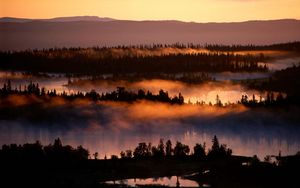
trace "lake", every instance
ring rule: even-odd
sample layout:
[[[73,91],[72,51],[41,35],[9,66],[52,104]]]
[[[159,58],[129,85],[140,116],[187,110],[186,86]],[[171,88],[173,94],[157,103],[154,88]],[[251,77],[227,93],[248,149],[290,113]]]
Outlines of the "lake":
[[[280,151],[282,155],[293,154],[300,150],[300,131],[298,111],[272,110],[253,110],[242,106],[221,108],[188,104],[180,106],[147,102],[139,102],[131,104],[108,102],[99,102],[99,104],[77,104],[58,112],[69,115],[63,119],[52,119],[51,121],[33,122],[26,119],[0,120],[0,144],[34,142],[39,139],[44,145],[51,143],[55,138],[60,137],[64,144],[69,144],[73,146],[82,145],[89,149],[90,153],[98,152],[100,158],[108,157],[119,154],[121,150],[134,149],[139,142],[150,142],[156,146],[160,138],[172,140],[174,146],[177,140],[190,146],[191,150],[196,143],[206,143],[208,149],[211,145],[211,140],[216,134],[220,141],[233,149],[233,155],[239,155],[252,156],[257,154],[261,160],[267,155],[277,155]],[[38,82],[40,86],[50,90],[55,89],[59,92],[66,91],[70,93],[79,91],[86,92],[94,89],[99,92],[106,92],[113,91],[118,86],[125,86],[130,90],[135,90],[141,88],[157,93],[162,88],[172,96],[181,92],[187,102],[193,103],[200,101],[215,103],[217,94],[223,103],[234,103],[241,99],[241,95],[255,96],[257,99],[265,94],[258,91],[245,89],[242,85],[232,83],[231,78],[242,78],[242,73],[219,73],[219,81],[202,84],[188,85],[177,81],[155,80],[148,80],[133,82],[91,82],[87,81],[82,85],[68,86],[68,79],[60,75],[45,77],[25,76],[19,73],[1,72],[0,85],[8,79],[12,80],[13,87],[26,84],[31,81]],[[245,78],[267,76],[261,73],[247,73]]]

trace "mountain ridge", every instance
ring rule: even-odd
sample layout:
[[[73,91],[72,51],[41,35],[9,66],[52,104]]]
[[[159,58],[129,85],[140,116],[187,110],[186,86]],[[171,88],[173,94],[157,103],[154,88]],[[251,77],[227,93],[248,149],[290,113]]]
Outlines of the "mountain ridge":
[[[289,18],[278,19],[262,20],[247,20],[243,21],[227,22],[198,22],[192,21],[172,20],[129,20],[117,19],[108,17],[90,16],[70,16],[66,17],[62,17],[46,18],[40,19],[28,18],[8,17],[0,17],[0,23],[13,22],[18,23],[35,21],[54,22],[63,22],[84,21],[122,21],[143,22],[180,22],[187,23],[206,24],[218,24],[239,23],[258,22],[287,21],[300,21],[299,19]]]
[[[104,22],[109,21],[113,21],[117,19],[115,19],[106,17],[90,16],[71,16],[69,17],[57,17],[45,19],[36,19],[26,18],[8,17],[2,17],[0,18],[0,22],[7,22],[20,23],[36,21],[54,22],[65,22],[82,21],[102,21]]]

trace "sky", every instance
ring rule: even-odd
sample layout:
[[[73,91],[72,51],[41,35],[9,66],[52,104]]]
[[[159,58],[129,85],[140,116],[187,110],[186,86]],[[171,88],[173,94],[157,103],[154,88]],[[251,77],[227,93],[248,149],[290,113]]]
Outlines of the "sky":
[[[175,20],[199,22],[232,22],[252,20],[261,20],[284,19],[289,18],[300,19],[300,0],[0,0],[0,17],[38,18],[47,18],[73,16],[91,16],[108,17],[126,20]]]

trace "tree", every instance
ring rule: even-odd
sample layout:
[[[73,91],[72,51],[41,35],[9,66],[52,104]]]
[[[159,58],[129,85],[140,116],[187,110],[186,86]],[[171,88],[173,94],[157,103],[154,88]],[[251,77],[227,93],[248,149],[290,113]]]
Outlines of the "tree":
[[[183,104],[184,102],[184,98],[180,92],[178,96],[179,100],[179,104]]]
[[[126,150],[126,158],[132,158],[132,154],[133,155],[131,150]]]
[[[197,143],[194,147],[194,156],[200,158],[204,158],[206,156],[205,149],[206,145],[205,143],[202,145]]]
[[[160,155],[159,151],[157,147],[153,146],[151,150],[152,152],[152,156],[156,158],[159,158],[160,156]]]
[[[95,160],[98,160],[98,152],[95,152],[93,155]]]
[[[126,155],[124,151],[121,151],[120,154],[121,159],[127,158],[126,157]]]
[[[216,135],[215,135],[212,140],[212,144],[213,142],[212,147],[212,151],[218,151],[220,147],[218,139]]]
[[[151,144],[150,142],[147,146],[147,144],[143,142],[141,143],[138,144],[138,145],[135,149],[133,154],[135,158],[142,158],[151,156]]]
[[[217,95],[216,98],[216,105],[218,106],[222,106],[222,103],[219,97],[219,95]]]
[[[54,140],[54,144],[53,147],[58,149],[59,148],[63,147],[62,146],[62,143],[59,137],[58,138]]]
[[[181,143],[182,142],[177,142],[175,147],[174,150],[174,156],[181,157],[183,157],[189,154],[190,150],[189,146]]]
[[[168,156],[168,157],[172,155],[173,153],[172,143],[169,139],[166,143],[166,156]]]
[[[255,98],[255,97],[254,93],[252,97],[252,102],[255,104],[257,102]]]
[[[84,148],[80,145],[80,146],[77,147],[76,152],[78,156],[78,159],[88,159],[89,155],[89,151],[88,150]]]
[[[271,161],[271,157],[272,156],[268,155],[264,157],[264,162],[270,163]]]
[[[208,156],[210,158],[222,158],[227,157],[232,155],[232,150],[228,148],[227,150],[227,146],[224,144],[220,145],[218,139],[216,135],[215,135],[212,140],[212,147],[210,151],[209,149]]]
[[[158,146],[157,145],[158,153],[159,157],[164,157],[165,155],[165,147],[163,139],[160,139]]]

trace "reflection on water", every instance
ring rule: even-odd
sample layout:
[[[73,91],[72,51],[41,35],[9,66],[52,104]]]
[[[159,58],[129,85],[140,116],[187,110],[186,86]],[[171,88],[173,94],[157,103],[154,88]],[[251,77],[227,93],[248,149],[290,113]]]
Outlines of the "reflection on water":
[[[159,186],[178,187],[199,187],[199,185],[194,181],[189,180],[181,178],[181,177],[172,176],[170,177],[162,177],[156,178],[138,179],[129,179],[114,181],[108,181],[104,183],[109,184],[115,184],[126,185],[132,187],[137,187],[143,185]]]

